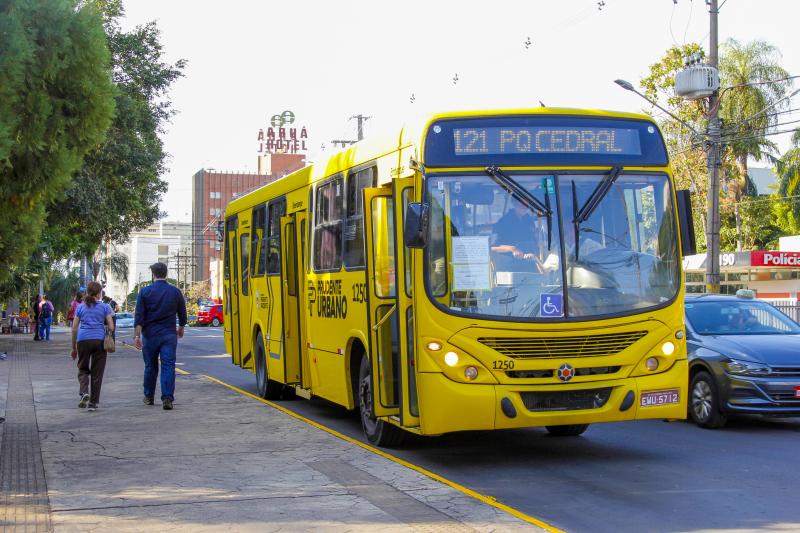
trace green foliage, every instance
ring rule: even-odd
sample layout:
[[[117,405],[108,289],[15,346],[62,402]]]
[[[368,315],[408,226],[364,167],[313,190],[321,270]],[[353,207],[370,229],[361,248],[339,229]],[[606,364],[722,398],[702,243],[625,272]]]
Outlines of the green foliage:
[[[101,17],[93,7],[70,0],[0,0],[0,207],[0,280],[26,270],[15,265],[24,264],[37,244],[50,202],[61,197],[71,182],[73,173],[81,167],[85,154],[102,142],[114,112],[114,88],[110,80],[109,55]]]
[[[102,242],[123,242],[131,231],[145,227],[162,217],[159,204],[167,185],[160,177],[165,171],[166,154],[159,136],[173,112],[166,94],[172,83],[182,75],[185,61],[169,64],[164,61],[159,29],[154,22],[139,26],[128,32],[122,31],[118,22],[124,11],[118,0],[98,0],[93,3],[103,12],[113,67],[113,81],[117,88],[116,104],[117,112],[105,142],[89,154],[74,183],[50,212],[51,230],[46,238],[55,255],[64,257],[70,255],[91,256]]]

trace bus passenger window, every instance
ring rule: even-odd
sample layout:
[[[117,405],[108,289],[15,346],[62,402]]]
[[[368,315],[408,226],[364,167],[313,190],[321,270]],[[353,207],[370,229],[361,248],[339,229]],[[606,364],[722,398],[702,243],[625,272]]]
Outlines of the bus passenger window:
[[[241,272],[242,295],[249,295],[249,234],[244,234],[240,236],[240,242],[241,260],[240,262]]]
[[[253,219],[250,257],[251,265],[251,277],[259,277],[264,275],[266,266],[266,249],[263,242],[266,230],[266,206],[262,205],[253,210]]]
[[[346,217],[344,233],[344,255],[343,260],[345,267],[350,268],[365,267],[364,227],[363,188],[374,187],[376,173],[375,168],[371,167],[352,174],[347,179]]]
[[[269,206],[269,221],[268,236],[265,240],[265,246],[267,249],[267,273],[270,275],[280,274],[281,269],[280,246],[280,218],[285,214],[285,199],[281,198],[280,200],[272,202]]]
[[[337,270],[341,267],[342,259],[341,249],[342,241],[342,207],[343,201],[342,178],[340,177],[321,185],[317,188],[314,215],[313,252],[313,266],[315,271],[324,271]]]

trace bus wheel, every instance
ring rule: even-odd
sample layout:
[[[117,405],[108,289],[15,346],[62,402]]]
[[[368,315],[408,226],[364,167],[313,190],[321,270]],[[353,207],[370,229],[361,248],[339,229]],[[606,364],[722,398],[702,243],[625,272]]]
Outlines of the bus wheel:
[[[364,355],[361,359],[358,387],[358,401],[363,431],[369,442],[378,446],[389,447],[401,445],[405,438],[405,432],[399,428],[376,418],[373,412],[373,396],[370,359]]]
[[[578,436],[584,433],[590,425],[588,424],[576,424],[572,425],[568,425],[546,426],[547,431],[553,436],[562,437]]]
[[[279,400],[283,385],[268,378],[268,372],[267,363],[262,334],[258,333],[257,337],[256,358],[256,377],[259,396],[268,400]]]

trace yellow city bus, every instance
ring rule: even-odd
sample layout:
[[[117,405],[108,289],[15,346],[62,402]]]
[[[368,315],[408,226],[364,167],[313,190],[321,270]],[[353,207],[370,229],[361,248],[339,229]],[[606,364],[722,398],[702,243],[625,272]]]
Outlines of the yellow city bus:
[[[541,108],[438,114],[419,131],[404,130],[387,142],[360,142],[320,163],[304,168],[229,203],[224,222],[225,343],[234,363],[255,373],[260,396],[275,400],[286,394],[322,398],[360,412],[365,436],[378,446],[398,445],[406,434],[437,435],[457,431],[541,426],[561,437],[581,434],[590,423],[642,419],[678,419],[686,415],[687,373],[681,256],[693,247],[688,192],[675,190],[663,137],[651,119],[642,115],[601,111]]]

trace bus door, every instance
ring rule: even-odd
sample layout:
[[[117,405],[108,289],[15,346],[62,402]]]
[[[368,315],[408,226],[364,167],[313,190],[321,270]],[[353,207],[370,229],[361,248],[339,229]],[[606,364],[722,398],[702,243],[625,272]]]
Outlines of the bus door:
[[[298,259],[297,234],[295,214],[280,217],[281,236],[282,284],[282,293],[283,339],[285,383],[298,385],[302,384],[301,375],[302,377],[301,349],[302,341],[300,329],[300,305],[298,288],[304,286],[299,280],[301,268]]]
[[[234,362],[240,366],[246,366],[252,362],[251,322],[250,272],[249,254],[250,250],[250,237],[249,228],[241,228],[241,219],[237,239],[237,246],[239,254],[237,274],[239,283],[238,314],[238,327],[235,331],[239,339],[238,352],[234,357]]]
[[[403,398],[401,373],[404,366],[401,359],[407,353],[406,324],[405,313],[410,301],[406,294],[402,257],[398,262],[397,251],[399,247],[397,225],[397,202],[392,190],[380,188],[364,188],[364,194],[367,266],[368,306],[370,341],[369,351],[372,374],[373,412],[377,416],[401,415],[401,407],[404,403]],[[407,180],[394,180],[402,183]]]
[[[232,342],[231,351],[231,355],[233,363],[238,365],[241,360],[240,349],[241,338],[239,332],[239,277],[240,279],[239,267],[237,237],[238,217],[234,216],[227,220],[226,227],[226,244],[227,256],[224,260],[228,263],[230,270],[230,280],[227,288],[226,301],[228,306],[230,320],[225,320],[225,327],[230,329]]]
[[[404,219],[407,205],[414,200],[413,177],[393,180],[393,194],[395,209],[395,222],[396,268],[398,283],[396,304],[400,344],[400,408],[401,425],[412,427],[419,426],[416,380],[414,317],[412,302],[413,268],[411,254],[412,250],[406,247],[403,235]]]

